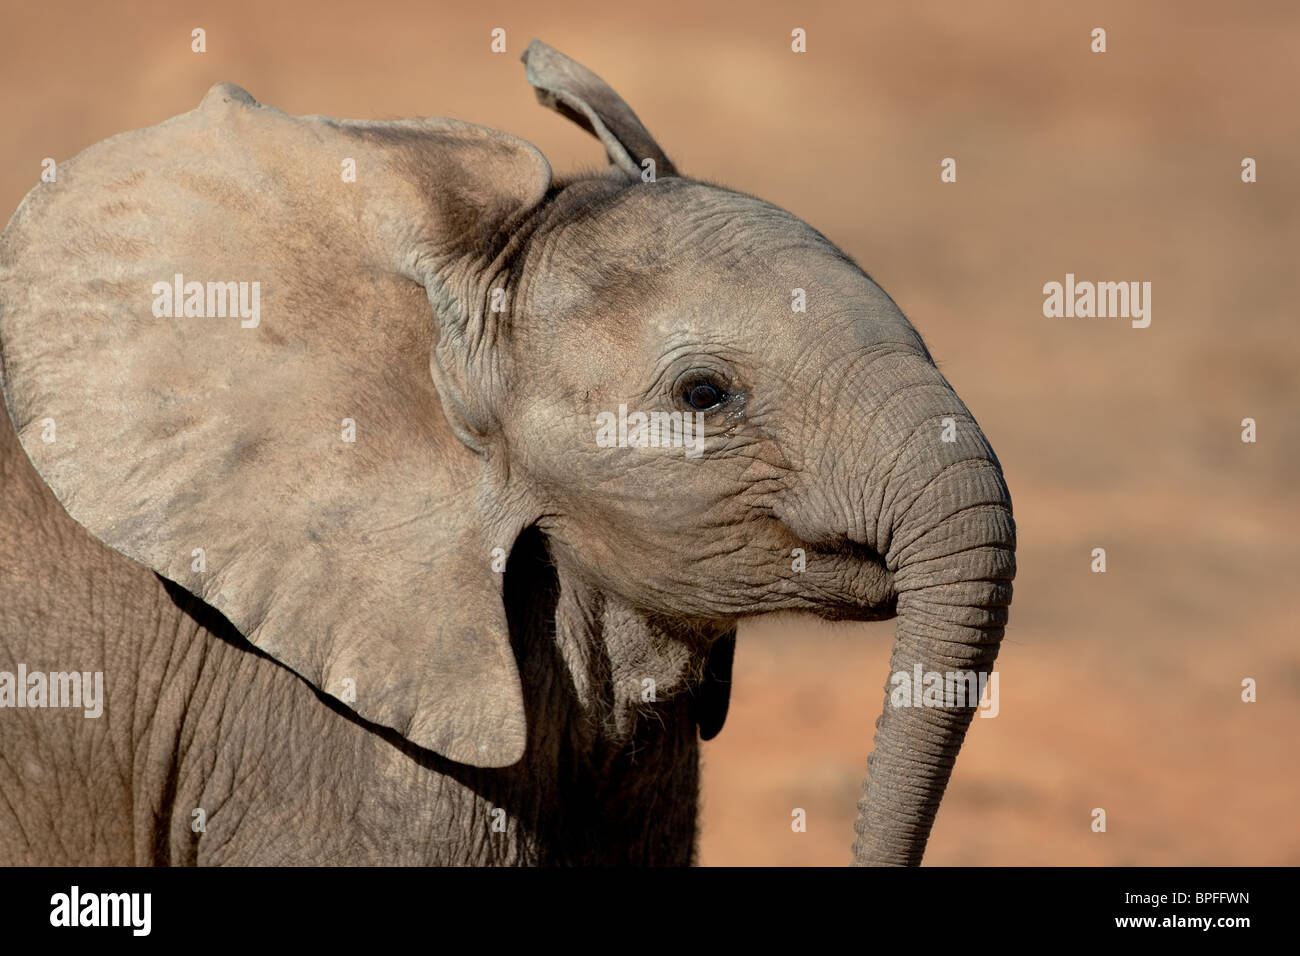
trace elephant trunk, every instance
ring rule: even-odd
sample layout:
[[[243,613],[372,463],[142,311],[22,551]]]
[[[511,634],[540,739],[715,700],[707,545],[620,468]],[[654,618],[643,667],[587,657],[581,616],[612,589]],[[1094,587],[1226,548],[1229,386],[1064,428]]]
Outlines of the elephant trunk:
[[[987,675],[992,669],[1007,618],[1015,560],[1008,544],[986,544],[963,550],[955,535],[929,559],[920,559],[930,567],[909,572],[918,583],[899,593],[897,635],[891,659],[891,680],[882,715],[877,721],[873,752],[868,759],[868,777],[858,807],[854,863],[858,865],[915,865],[920,862],[933,821]],[[946,695],[939,707],[926,698],[929,693]],[[1004,514],[1008,537],[1011,533],[1009,512]],[[967,682],[962,675],[981,675]]]
[[[879,717],[856,827],[854,865],[918,865],[939,804],[1004,633],[1015,570],[1015,530],[1009,493],[994,453],[973,418],[927,356],[900,352],[874,365],[869,395],[858,395],[857,410],[869,407],[866,454],[848,467],[866,469],[837,484],[844,492],[834,498],[848,506],[848,538],[876,549],[893,577],[898,622],[883,713]]]

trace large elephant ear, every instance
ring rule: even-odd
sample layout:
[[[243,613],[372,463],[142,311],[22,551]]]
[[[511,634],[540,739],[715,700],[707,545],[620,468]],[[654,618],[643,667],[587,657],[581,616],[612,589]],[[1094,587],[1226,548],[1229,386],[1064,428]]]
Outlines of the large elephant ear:
[[[646,159],[654,160],[656,176],[678,176],[677,170],[630,107],[608,84],[592,71],[539,40],[533,39],[522,55],[528,81],[535,87],[539,102],[567,117],[597,137],[605,147],[611,163],[630,176],[640,177],[646,167],[642,165]]]
[[[72,517],[109,545],[188,589],[224,613],[253,643],[359,714],[449,758],[477,766],[505,766],[521,758],[525,737],[522,695],[501,598],[501,570],[519,527],[487,504],[481,460],[452,433],[430,371],[434,343],[478,341],[486,280],[515,220],[539,204],[550,183],[549,165],[533,147],[506,134],[441,119],[370,123],[294,116],[262,106],[239,88],[222,83],[210,91],[198,109],[151,128],[120,135],[84,151],[28,196],[0,241],[0,345],[6,402],[28,456]]]

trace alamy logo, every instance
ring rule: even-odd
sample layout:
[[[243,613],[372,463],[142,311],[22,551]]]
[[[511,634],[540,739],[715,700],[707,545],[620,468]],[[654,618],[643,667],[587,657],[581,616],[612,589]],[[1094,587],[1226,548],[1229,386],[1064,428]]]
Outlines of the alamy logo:
[[[603,448],[617,447],[654,448],[684,448],[686,458],[699,458],[704,452],[704,414],[700,412],[691,413],[654,411],[647,413],[638,411],[628,412],[626,404],[620,404],[617,414],[606,411],[598,413],[595,420],[597,446]]]
[[[148,936],[151,931],[151,893],[81,893],[78,885],[73,885],[68,893],[55,893],[50,900],[52,907],[49,924],[56,927],[131,927],[135,936]]]
[[[103,672],[28,672],[26,665],[20,663],[16,674],[0,670],[0,708],[82,708],[86,718],[99,718],[103,711]]]
[[[896,707],[977,708],[980,717],[989,718],[996,717],[1000,709],[998,694],[998,672],[957,671],[941,672],[933,671],[923,672],[921,664],[917,663],[911,672],[899,671],[891,675],[890,705]]]
[[[1147,328],[1151,323],[1151,282],[1076,282],[1074,274],[1067,273],[1064,284],[1052,280],[1043,286],[1044,301],[1043,313],[1046,318],[1067,317],[1129,318],[1133,328]]]
[[[151,286],[154,297],[152,309],[154,316],[160,318],[213,318],[240,317],[242,328],[256,328],[260,322],[260,282],[209,281],[205,284],[197,281],[185,282],[182,274],[176,273],[172,282],[160,281]]]

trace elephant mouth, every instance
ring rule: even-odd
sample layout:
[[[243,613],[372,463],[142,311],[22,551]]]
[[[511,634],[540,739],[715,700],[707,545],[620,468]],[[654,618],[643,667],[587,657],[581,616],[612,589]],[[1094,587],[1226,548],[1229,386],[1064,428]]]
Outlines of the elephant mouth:
[[[896,598],[885,605],[873,607],[859,606],[838,606],[819,609],[815,612],[817,616],[825,620],[835,622],[866,622],[890,620],[897,616]]]
[[[820,591],[814,612],[821,618],[832,621],[876,621],[892,619],[896,616],[898,595],[894,585],[894,575],[885,565],[883,557],[871,547],[844,538],[828,548],[824,546],[810,551],[810,560],[827,562],[833,585]]]

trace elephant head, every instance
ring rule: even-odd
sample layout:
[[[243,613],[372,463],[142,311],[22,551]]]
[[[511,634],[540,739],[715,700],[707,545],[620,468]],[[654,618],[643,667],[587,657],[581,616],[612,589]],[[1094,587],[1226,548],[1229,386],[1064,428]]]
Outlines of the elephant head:
[[[452,760],[483,768],[520,760],[526,741],[520,681],[502,600],[503,559],[526,528],[542,533],[562,585],[644,623],[576,683],[689,671],[741,617],[785,609],[856,621],[898,616],[892,672],[990,671],[1004,630],[1014,571],[1014,521],[1000,466],[986,439],[894,302],[846,255],[797,217],[750,196],[683,177],[624,102],[594,74],[536,41],[524,58],[540,99],[593,132],[611,159],[606,172],[557,180],[536,148],[507,134],[445,119],[363,122],[287,116],[222,83],[194,111],[91,147],[28,195],[0,242],[0,340],[5,398],[28,456],[71,515],[104,542],[213,604],[253,643],[362,716]],[[856,863],[917,863],[973,711],[970,706],[895,706],[887,693],[859,815]]]

